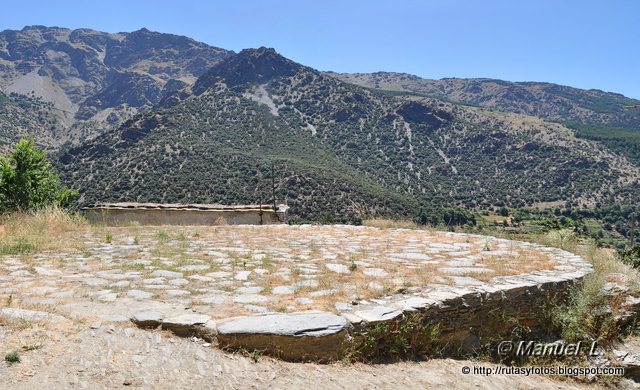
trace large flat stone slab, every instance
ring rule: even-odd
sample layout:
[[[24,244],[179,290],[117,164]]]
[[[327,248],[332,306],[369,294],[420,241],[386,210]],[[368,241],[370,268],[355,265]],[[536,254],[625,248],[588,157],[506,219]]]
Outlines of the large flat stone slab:
[[[319,313],[283,314],[237,317],[222,321],[217,324],[218,340],[222,346],[233,349],[259,350],[286,360],[297,361],[311,360],[318,361],[325,361],[337,359],[345,352],[347,333],[349,323],[344,317],[328,313]]]
[[[179,272],[170,271],[166,270],[156,270],[152,272],[152,276],[153,275],[157,277],[174,278],[182,278],[183,274]]]
[[[303,337],[305,336],[316,337],[320,337],[334,334],[343,330],[349,325],[346,319],[340,316],[329,313],[302,313],[298,314],[279,314],[260,316],[251,316],[237,317],[222,321],[217,324],[218,331],[220,335],[235,334],[269,334],[285,336]]]
[[[355,315],[372,324],[392,320],[402,315],[402,310],[395,308],[386,307],[382,306],[379,306],[367,309],[355,311]]]

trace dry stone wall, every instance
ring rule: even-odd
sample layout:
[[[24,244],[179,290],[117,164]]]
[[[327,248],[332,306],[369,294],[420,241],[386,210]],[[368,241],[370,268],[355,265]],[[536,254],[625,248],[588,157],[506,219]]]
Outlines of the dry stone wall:
[[[284,205],[279,205],[277,211],[267,205],[248,205],[238,206],[204,205],[195,204],[191,205],[139,203],[113,203],[111,204],[98,204],[87,207],[82,210],[86,217],[91,223],[114,226],[126,225],[132,222],[136,222],[142,225],[265,225],[286,223],[287,219],[288,207]]]

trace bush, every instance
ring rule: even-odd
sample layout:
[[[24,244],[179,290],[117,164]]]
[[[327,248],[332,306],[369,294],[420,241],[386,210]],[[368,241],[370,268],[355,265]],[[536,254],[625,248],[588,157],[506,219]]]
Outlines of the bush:
[[[635,268],[640,268],[640,246],[636,246],[632,247],[626,247],[623,249],[618,249],[616,252],[617,257],[623,262]]]
[[[319,224],[324,224],[322,225],[330,224],[334,223],[334,217],[332,213],[328,211],[324,211],[318,216],[317,220]]]
[[[592,242],[581,248],[576,252],[593,264],[594,272],[586,276],[581,284],[577,285],[571,289],[567,302],[563,302],[551,310],[551,317],[553,324],[559,328],[563,339],[568,342],[587,341],[596,341],[601,345],[606,345],[619,339],[621,332],[615,317],[619,314],[621,301],[619,296],[607,294],[603,289],[608,280],[609,274],[623,274],[628,276],[631,280],[629,287],[632,294],[638,291],[638,274],[620,261],[607,249],[599,248]]]
[[[604,282],[600,275],[591,275],[585,279],[582,286],[572,289],[567,304],[556,307],[553,311],[553,322],[560,328],[562,337],[566,342],[595,341],[606,343],[616,339],[618,331],[610,305],[610,299],[600,292]]]
[[[59,177],[47,160],[46,153],[35,146],[33,139],[19,141],[16,145],[14,150],[0,160],[0,212],[15,211],[27,211],[40,209],[46,206],[56,206],[67,207],[75,200],[78,195],[77,191],[72,190],[62,185]]]
[[[11,351],[6,353],[4,359],[7,364],[10,365],[17,363],[20,363],[21,360],[19,355],[17,351]]]

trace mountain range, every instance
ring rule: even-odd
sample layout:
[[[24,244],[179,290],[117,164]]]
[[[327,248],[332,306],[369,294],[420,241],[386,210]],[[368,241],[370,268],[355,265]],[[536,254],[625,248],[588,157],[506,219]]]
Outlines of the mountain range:
[[[8,30],[0,32],[0,88],[6,93],[14,93],[40,98],[46,102],[52,103],[57,119],[55,126],[57,131],[56,141],[80,140],[94,134],[96,130],[103,129],[129,118],[139,112],[151,109],[168,93],[195,82],[206,70],[223,59],[232,56],[233,52],[204,44],[185,37],[158,33],[143,29],[130,33],[111,34],[85,29],[73,30],[55,27],[31,26],[18,31]]]
[[[268,48],[246,49],[236,53],[178,36],[142,30],[116,34],[36,26],[0,32],[0,140],[6,146],[28,133],[52,152],[65,181],[81,191],[81,204],[103,201],[126,201],[220,203],[271,202],[273,177],[277,200],[288,202],[295,217],[305,221],[330,212],[338,221],[353,221],[373,215],[412,215],[423,208],[447,204],[480,210],[495,206],[538,206],[561,205],[587,208],[603,205],[638,202],[640,191],[640,113],[623,108],[640,102],[617,94],[542,83],[517,83],[488,79],[454,79],[428,80],[400,73],[342,74],[320,71],[299,64]]]

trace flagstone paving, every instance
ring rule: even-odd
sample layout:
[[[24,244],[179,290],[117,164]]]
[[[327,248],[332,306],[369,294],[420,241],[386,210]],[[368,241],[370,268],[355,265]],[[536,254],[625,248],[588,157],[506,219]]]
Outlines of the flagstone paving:
[[[474,286],[490,284],[493,278],[543,271],[563,270],[564,265],[544,248],[530,244],[480,236],[420,230],[388,229],[348,226],[278,226],[179,227],[131,227],[94,229],[80,237],[86,249],[59,252],[0,256],[0,298],[17,300],[30,305],[54,307],[61,312],[93,316],[111,320],[126,320],[139,310],[157,310],[167,315],[180,315],[190,312],[204,313],[215,319],[255,313],[279,312],[283,313],[316,310],[342,312],[362,302],[374,302],[392,294],[409,294],[445,286]]]

